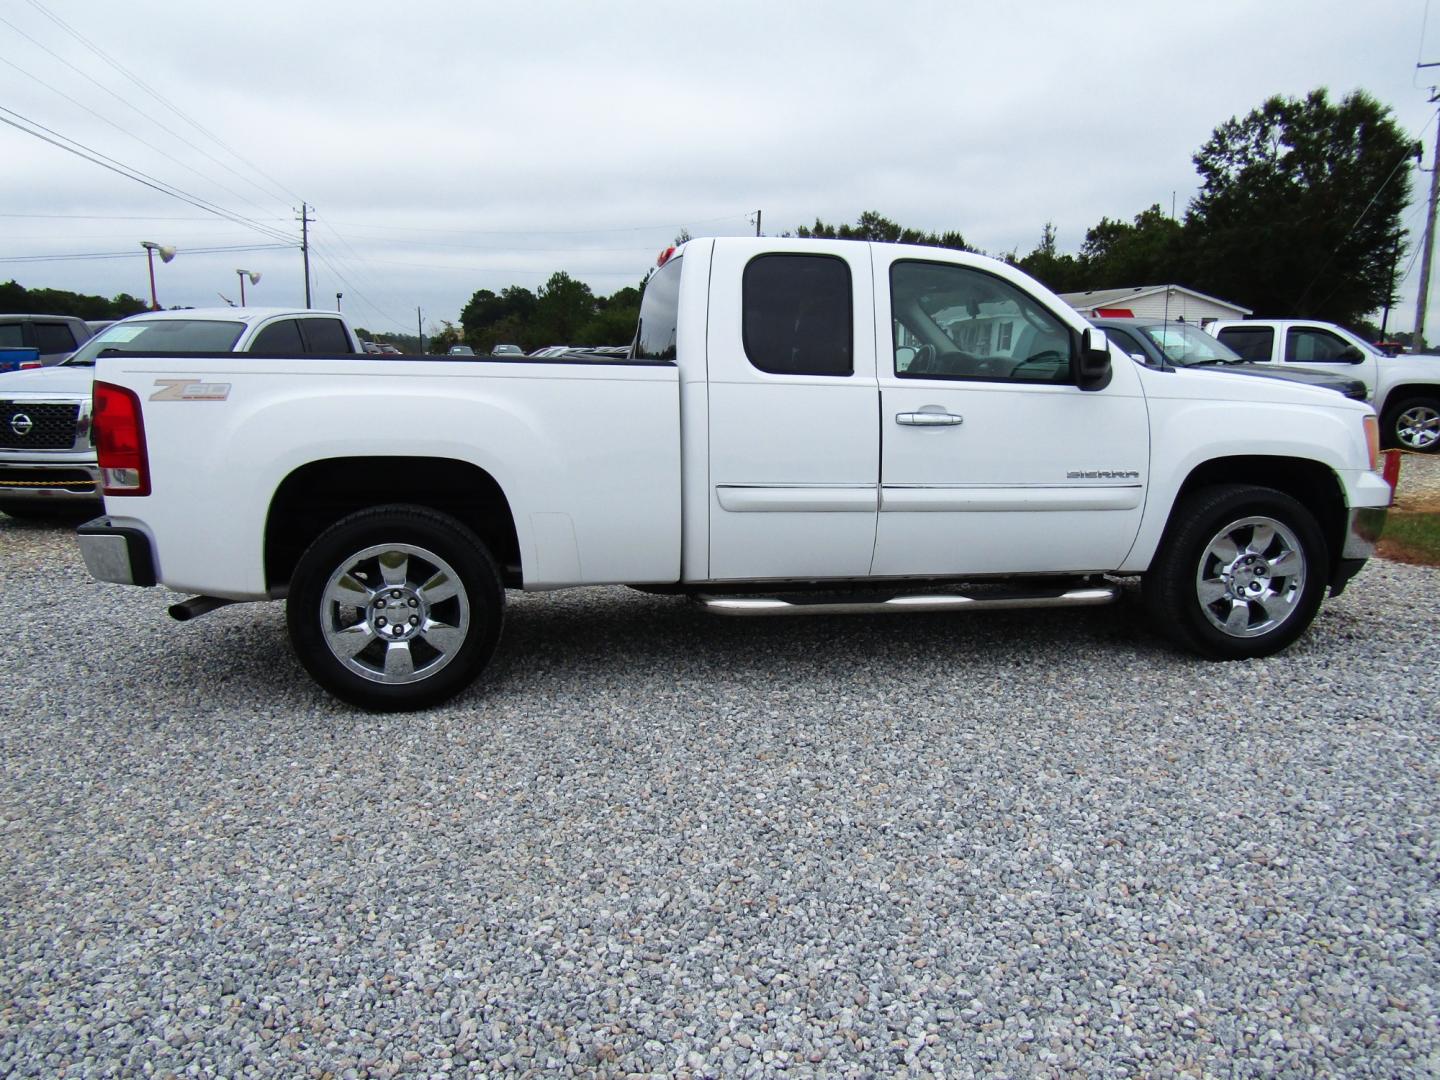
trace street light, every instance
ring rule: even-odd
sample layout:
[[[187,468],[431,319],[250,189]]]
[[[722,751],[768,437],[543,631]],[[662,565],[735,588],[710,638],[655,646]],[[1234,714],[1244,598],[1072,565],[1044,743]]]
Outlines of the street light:
[[[146,250],[152,301],[151,310],[160,310],[156,294],[156,287],[153,260],[154,255],[158,252],[164,264],[175,258],[176,250],[173,246],[163,246],[154,242],[144,241],[140,245]]]
[[[241,269],[237,269],[236,272],[239,278],[240,285],[241,307],[246,306],[245,293],[245,280],[247,276],[253,286],[258,283],[262,276],[260,272],[254,272]]]
[[[336,306],[337,313],[341,311],[341,301],[343,296],[343,292],[336,292],[336,298],[337,308]]]

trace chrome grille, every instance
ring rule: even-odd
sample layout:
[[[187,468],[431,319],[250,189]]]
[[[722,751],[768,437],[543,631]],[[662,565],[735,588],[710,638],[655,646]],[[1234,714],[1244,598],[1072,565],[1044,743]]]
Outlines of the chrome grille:
[[[39,403],[33,404],[22,401],[0,400],[0,448],[18,450],[64,450],[73,448],[76,440],[76,427],[80,409],[79,404]]]

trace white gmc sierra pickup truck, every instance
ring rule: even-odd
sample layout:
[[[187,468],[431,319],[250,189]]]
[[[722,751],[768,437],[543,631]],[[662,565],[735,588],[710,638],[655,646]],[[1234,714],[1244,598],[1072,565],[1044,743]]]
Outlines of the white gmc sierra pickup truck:
[[[379,710],[426,707],[461,690],[484,668],[500,637],[505,590],[621,583],[689,595],[727,614],[924,610],[1106,603],[1119,591],[1104,575],[1143,575],[1143,598],[1161,628],[1184,645],[1214,659],[1265,656],[1290,644],[1369,556],[1392,493],[1380,475],[1374,411],[1326,390],[1238,376],[1142,368],[1055,296],[1011,266],[943,249],[857,242],[730,238],[694,240],[665,255],[647,287],[628,359],[328,359],[101,356],[95,380],[95,421],[107,514],[79,530],[85,561],[98,579],[200,593],[171,611],[184,620],[225,602],[286,598],[290,639],[309,673],[341,699]]]
[[[1333,323],[1310,320],[1245,319],[1212,322],[1205,329],[1247,360],[1257,363],[1271,363],[1278,367],[1297,365],[1356,378],[1364,383],[1368,399],[1381,419],[1382,445],[1417,452],[1440,453],[1440,356],[1417,354],[1389,356],[1348,329]]]

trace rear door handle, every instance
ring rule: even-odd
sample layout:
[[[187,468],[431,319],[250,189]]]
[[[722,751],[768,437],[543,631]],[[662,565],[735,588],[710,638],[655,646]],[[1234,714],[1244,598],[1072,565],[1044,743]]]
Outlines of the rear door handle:
[[[920,411],[899,413],[894,417],[897,424],[908,426],[957,426],[963,424],[964,420],[963,416],[941,411]]]

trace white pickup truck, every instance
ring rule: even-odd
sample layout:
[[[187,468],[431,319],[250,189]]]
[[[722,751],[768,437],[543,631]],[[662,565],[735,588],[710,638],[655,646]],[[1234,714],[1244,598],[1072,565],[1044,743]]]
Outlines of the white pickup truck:
[[[1440,356],[1418,354],[1390,356],[1338,324],[1310,320],[1245,319],[1216,321],[1205,328],[1247,361],[1302,365],[1306,368],[1328,370],[1360,380],[1366,385],[1367,397],[1381,419],[1382,445],[1418,452],[1440,453]]]
[[[80,528],[80,547],[96,578],[200,593],[171,611],[183,620],[225,602],[286,598],[289,635],[304,666],[331,693],[367,708],[417,709],[457,693],[484,668],[500,637],[505,591],[621,583],[689,595],[716,612],[735,614],[901,611],[1107,603],[1120,591],[1106,575],[1143,575],[1143,598],[1164,632],[1212,658],[1263,657],[1290,644],[1368,558],[1392,494],[1377,470],[1378,436],[1373,410],[1329,391],[1271,380],[1140,367],[1054,295],[1015,269],[983,257],[933,248],[837,241],[726,238],[693,240],[664,257],[647,287],[629,358],[350,359],[101,357],[94,392],[107,515]]]

